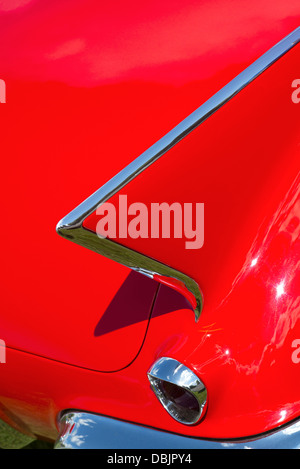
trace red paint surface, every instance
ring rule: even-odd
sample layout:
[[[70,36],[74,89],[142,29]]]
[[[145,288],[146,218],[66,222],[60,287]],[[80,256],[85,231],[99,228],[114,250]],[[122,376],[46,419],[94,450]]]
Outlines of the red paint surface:
[[[199,425],[199,431],[206,436],[238,436],[244,432],[257,433],[267,430],[271,422],[279,424],[299,415],[299,402],[297,365],[292,361],[292,341],[300,335],[299,282],[300,227],[299,194],[300,189],[299,162],[299,110],[291,99],[291,84],[297,73],[296,65],[300,58],[300,47],[297,46],[185,139],[120,191],[128,196],[128,204],[138,200],[150,207],[151,202],[205,202],[205,244],[200,250],[185,250],[184,239],[117,239],[117,241],[188,274],[197,281],[204,294],[204,308],[197,327],[179,335],[174,333],[177,348],[159,352],[159,356],[174,356],[195,368],[207,386],[209,395],[209,407],[205,421]],[[157,323],[157,335],[168,327],[169,335],[167,344],[173,335],[172,327],[163,316],[151,321],[151,329]],[[95,228],[96,216],[92,214],[84,224],[90,229]],[[283,377],[278,390],[278,376]],[[109,201],[116,203],[117,194]],[[216,431],[219,422],[222,433]]]
[[[299,109],[291,101],[291,80],[298,77],[299,49],[290,54],[172,150],[172,166],[168,160],[171,152],[131,184],[131,197],[149,197],[149,178],[153,173],[158,201],[176,199],[188,187],[179,185],[184,173],[195,182],[188,186],[189,199],[206,203],[205,244],[196,263],[188,256],[189,269],[202,287],[206,305],[197,327],[192,312],[183,299],[162,286],[143,347],[131,365],[116,373],[102,373],[84,368],[107,371],[128,365],[138,352],[144,337],[155,291],[151,284],[143,318],[97,337],[94,331],[128,275],[129,270],[56,236],[55,223],[272,46],[299,25],[299,1],[258,2],[244,3],[233,0],[190,2],[110,3],[91,1],[32,1],[0,3],[0,77],[7,83],[7,104],[0,106],[2,183],[2,259],[0,337],[7,342],[7,364],[1,365],[0,409],[35,434],[56,437],[55,422],[58,412],[69,407],[88,410],[186,434],[220,438],[249,435],[270,429],[299,415],[298,368],[291,360],[291,341],[299,338],[298,273],[299,248],[297,183],[293,189],[295,195],[286,196],[299,169]],[[197,370],[208,388],[210,404],[206,417],[199,427],[182,427],[163,410],[150,389],[146,374],[155,359],[164,355],[173,356]],[[163,248],[163,261],[181,267],[183,251],[180,245],[175,255]],[[196,162],[201,153],[201,170],[188,172],[187,157]],[[285,294],[276,298],[276,287],[285,279]],[[251,260],[258,258],[253,270]]]
[[[299,171],[299,108],[292,101],[292,83],[297,73],[297,64],[300,59],[300,46],[296,47],[189,135],[143,172],[108,201],[118,207],[119,194],[127,194],[128,205],[135,202],[143,203],[148,209],[148,225],[151,226],[151,204],[166,202],[170,205],[176,202],[185,203],[205,203],[204,246],[200,249],[186,249],[186,237],[174,238],[171,224],[171,238],[130,238],[122,239],[117,236],[116,241],[187,274],[195,280],[203,291],[206,307],[212,309],[216,308],[226,295],[245,258],[259,227],[276,210]],[[94,213],[84,221],[84,226],[96,232],[96,224],[100,217]],[[128,216],[128,224],[135,216]]]

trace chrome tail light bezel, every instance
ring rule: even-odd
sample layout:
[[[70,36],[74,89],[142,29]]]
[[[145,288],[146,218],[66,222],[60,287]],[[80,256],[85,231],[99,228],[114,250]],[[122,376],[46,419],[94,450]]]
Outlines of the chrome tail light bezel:
[[[162,357],[154,363],[147,374],[151,387],[160,402],[168,413],[177,421],[186,425],[194,425],[200,422],[205,415],[207,408],[207,391],[205,385],[193,371],[175,359],[167,357]],[[186,407],[179,402],[183,399],[192,406]],[[172,394],[179,396],[178,403],[175,396],[174,400]],[[170,389],[169,395],[166,391],[166,387],[168,390],[168,384]]]

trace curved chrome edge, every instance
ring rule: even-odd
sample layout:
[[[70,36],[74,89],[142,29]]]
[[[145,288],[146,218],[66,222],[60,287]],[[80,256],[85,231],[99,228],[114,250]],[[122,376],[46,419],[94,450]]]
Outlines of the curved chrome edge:
[[[73,229],[66,229],[63,227],[58,227],[57,230],[60,235],[82,246],[87,248],[136,271],[151,278],[157,275],[173,278],[183,283],[188,291],[192,293],[196,301],[196,306],[194,309],[195,319],[197,323],[203,307],[203,300],[202,293],[198,285],[194,280],[183,273],[176,270],[168,266],[119,244],[107,238],[100,238],[94,233],[81,226]]]
[[[150,275],[156,273],[174,278],[183,282],[188,290],[193,294],[196,300],[195,319],[198,320],[203,306],[203,299],[201,291],[198,285],[194,280],[170,267],[148,258],[140,253],[131,250],[106,239],[100,240],[97,235],[83,228],[82,224],[86,218],[121,189],[197,127],[255,79],[300,41],[300,27],[299,27],[264,54],[231,81],[191,114],[121,171],[62,219],[57,225],[56,229],[58,234],[65,238],[99,253],[114,260],[115,251],[119,252],[118,257],[123,265],[133,268],[132,263],[127,261],[134,257],[134,268],[142,272],[147,271]],[[152,260],[157,268],[152,268]],[[107,243],[114,243],[116,247],[111,246]]]
[[[168,357],[163,357],[156,361],[147,374],[153,391],[160,402],[169,414],[176,420],[186,425],[193,425],[199,422],[204,417],[207,407],[207,391],[205,386],[198,376],[190,369],[178,361]],[[162,391],[159,385],[159,381],[164,381],[175,385],[187,391],[197,400],[199,407],[199,411],[196,417],[189,421],[183,420],[174,415],[170,411],[168,403],[164,396]]]
[[[191,449],[300,449],[300,420],[284,426],[274,432],[238,440],[208,440],[175,434],[95,414],[76,411],[69,411],[62,415],[59,421],[60,434],[55,444],[54,449],[153,449]]]

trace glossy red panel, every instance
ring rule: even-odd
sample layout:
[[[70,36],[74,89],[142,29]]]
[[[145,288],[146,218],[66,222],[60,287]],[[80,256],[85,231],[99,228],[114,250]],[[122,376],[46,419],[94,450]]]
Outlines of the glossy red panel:
[[[204,307],[198,325],[188,327],[182,311],[172,312],[171,300],[161,298],[164,289],[158,296],[147,337],[149,341],[153,340],[158,347],[157,357],[170,356],[194,368],[207,387],[209,402],[207,415],[198,428],[186,432],[209,437],[235,437],[263,432],[299,415],[299,405],[297,364],[292,359],[294,340],[300,335],[299,308],[299,182],[299,114],[297,105],[291,99],[291,85],[297,73],[297,64],[300,58],[300,46],[296,47],[164,156],[126,186],[120,193],[128,196],[128,204],[138,201],[143,203],[150,209],[151,202],[205,202],[205,245],[200,250],[185,250],[184,239],[117,239],[121,243],[183,271],[198,281],[204,295]],[[93,230],[98,217],[94,215],[85,221],[88,228]],[[109,201],[118,204],[118,193]],[[187,309],[184,314],[192,316],[192,311]]]
[[[270,216],[285,195],[299,169],[299,149],[298,144],[299,122],[299,109],[292,101],[292,83],[297,73],[297,64],[300,59],[300,46],[296,47],[287,54],[217,112],[110,199],[118,211],[120,195],[127,195],[127,207],[136,202],[143,203],[148,209],[148,238],[121,238],[118,234],[118,222],[116,242],[160,261],[188,275],[198,283],[203,293],[207,311],[217,306],[227,294],[233,279],[244,260],[250,244],[257,234],[257,230],[266,217]],[[204,203],[204,246],[198,249],[186,249],[188,238],[183,234],[181,238],[175,238],[171,223],[170,238],[163,238],[161,229],[158,239],[151,236],[152,221],[151,212],[153,203],[180,203],[184,214],[184,204],[193,202],[193,228],[196,222],[195,211],[196,203]],[[85,220],[84,226],[96,232],[96,226],[101,217],[95,213]],[[128,215],[128,226],[135,217]]]
[[[148,279],[129,277],[129,270],[92,252],[58,237],[54,229],[59,220],[272,46],[300,25],[299,0],[283,1],[256,0],[246,3],[233,0],[122,2],[105,3],[94,0],[12,0],[0,2],[0,78],[6,81],[6,104],[0,106],[1,143],[2,255],[0,336],[7,344],[7,364],[0,364],[0,410],[32,433],[55,438],[57,413],[63,409],[78,408],[191,435],[214,437],[243,436],[267,430],[299,415],[298,366],[290,360],[292,341],[299,338],[298,277],[298,210],[295,197],[284,199],[299,169],[299,108],[291,102],[291,81],[298,77],[299,51],[293,51],[130,185],[130,197],[144,201],[178,200],[179,195],[205,203],[205,241],[196,263],[192,252],[187,254],[189,272],[198,279],[205,296],[205,307],[197,327],[186,299],[162,286],[149,325],[148,320],[157,286]],[[200,426],[186,428],[173,420],[161,407],[151,390],[145,373],[156,359],[164,355],[173,356],[197,370],[208,388],[210,403],[207,416]],[[183,248],[175,239],[173,257],[168,247],[160,251],[163,260],[181,268]],[[158,253],[155,244],[145,246],[136,239],[133,247]],[[202,171],[186,167],[188,159],[198,165],[200,154]],[[90,370],[113,370],[127,366],[114,374]],[[248,269],[256,258],[255,270]],[[282,202],[286,212],[278,210]]]

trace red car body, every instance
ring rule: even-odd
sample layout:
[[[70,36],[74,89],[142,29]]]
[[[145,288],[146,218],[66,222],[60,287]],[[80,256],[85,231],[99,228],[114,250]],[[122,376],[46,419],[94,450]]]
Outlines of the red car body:
[[[292,101],[293,81],[299,78],[300,44],[295,46],[132,181],[122,190],[131,202],[205,202],[205,242],[198,251],[184,249],[182,239],[116,239],[120,243],[187,274],[199,284],[204,302],[198,323],[186,298],[169,287],[58,236],[55,230],[57,222],[267,51],[300,25],[299,1],[253,1],[247,4],[234,0],[171,2],[123,2],[14,0],[0,3],[0,77],[6,84],[6,102],[0,107],[2,163],[2,256],[0,337],[6,343],[6,363],[0,364],[0,417],[15,428],[37,438],[57,439],[59,415],[71,408],[194,438],[225,440],[251,437],[276,430],[300,417],[299,375],[300,313],[299,105]],[[163,408],[150,388],[146,372],[159,357],[172,357],[192,369],[205,383],[209,397],[206,416],[198,425],[186,426],[174,420]],[[85,220],[85,227],[94,232],[98,216],[92,214]]]

